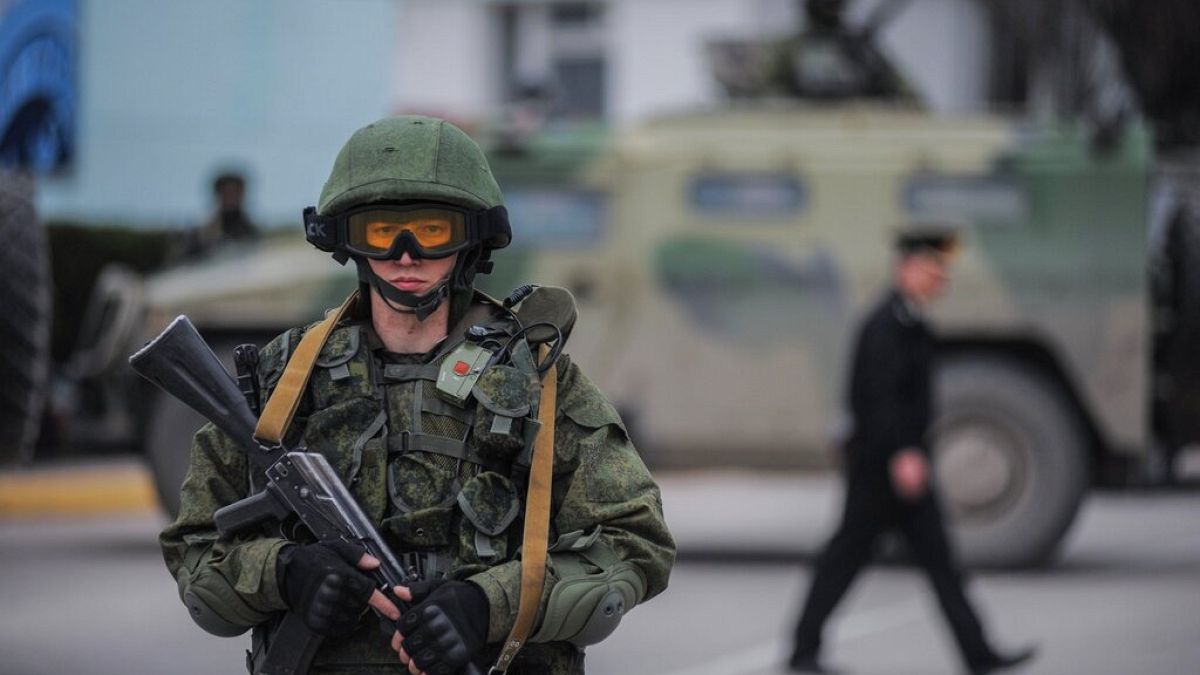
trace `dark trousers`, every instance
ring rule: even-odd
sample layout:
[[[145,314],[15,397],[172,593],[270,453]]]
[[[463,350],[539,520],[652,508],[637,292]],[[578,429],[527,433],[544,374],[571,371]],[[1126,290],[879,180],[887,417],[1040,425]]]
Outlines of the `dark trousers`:
[[[925,571],[967,664],[977,664],[986,660],[992,653],[985,639],[979,619],[964,594],[962,576],[946,534],[942,515],[936,495],[931,492],[915,502],[903,502],[894,496],[885,479],[871,481],[852,478],[849,482],[843,516],[840,527],[818,559],[810,589],[795,631],[796,652],[816,655],[820,648],[823,625],[864,565],[870,561],[877,538],[886,529],[895,528],[905,537],[916,563]]]

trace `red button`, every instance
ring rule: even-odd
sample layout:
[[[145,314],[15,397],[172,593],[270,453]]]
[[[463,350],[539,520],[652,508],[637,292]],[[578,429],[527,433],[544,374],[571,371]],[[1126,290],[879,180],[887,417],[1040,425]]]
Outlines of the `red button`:
[[[467,362],[459,360],[454,366],[453,369],[455,373],[460,376],[466,376],[470,371],[470,366]]]

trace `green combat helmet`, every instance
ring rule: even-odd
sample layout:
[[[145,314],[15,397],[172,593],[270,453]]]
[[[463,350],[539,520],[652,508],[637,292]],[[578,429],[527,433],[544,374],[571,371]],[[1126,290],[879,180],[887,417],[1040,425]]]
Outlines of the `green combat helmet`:
[[[490,251],[508,246],[512,236],[502,195],[479,146],[460,129],[440,119],[418,116],[401,116],[381,120],[356,131],[339,152],[317,206],[304,209],[306,237],[317,248],[330,253],[341,264],[352,258],[356,265],[360,282],[375,289],[398,312],[414,313],[421,321],[433,313],[448,296],[472,290],[475,274],[491,272]],[[460,254],[451,274],[435,289],[421,296],[397,289],[373,273],[367,259],[398,259],[405,251],[415,258],[438,258]]]

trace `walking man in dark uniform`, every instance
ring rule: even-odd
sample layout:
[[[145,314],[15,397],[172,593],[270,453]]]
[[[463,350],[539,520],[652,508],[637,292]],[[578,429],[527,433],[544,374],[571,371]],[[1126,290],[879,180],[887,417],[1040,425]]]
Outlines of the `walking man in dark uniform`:
[[[898,239],[894,286],[867,317],[859,332],[853,356],[848,402],[855,422],[846,450],[848,484],[842,524],[818,560],[810,590],[795,632],[794,651],[788,665],[797,672],[824,672],[818,660],[823,625],[871,555],[876,538],[886,529],[896,528],[905,536],[915,560],[929,577],[970,673],[979,674],[1014,666],[1032,657],[1033,649],[1002,655],[990,646],[977,615],[964,594],[962,576],[948,540],[936,491],[932,483],[927,435],[933,414],[931,384],[934,343],[923,317],[924,308],[941,294],[947,279],[948,266],[957,244],[956,236],[945,230],[906,231]]]

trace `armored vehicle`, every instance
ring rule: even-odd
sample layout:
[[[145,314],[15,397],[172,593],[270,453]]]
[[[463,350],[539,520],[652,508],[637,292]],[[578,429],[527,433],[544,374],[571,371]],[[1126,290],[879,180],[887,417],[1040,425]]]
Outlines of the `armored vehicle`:
[[[1148,281],[1150,145],[1147,132],[1132,127],[1111,150],[1097,154],[1084,131],[1073,126],[1034,127],[994,116],[945,119],[868,104],[831,108],[794,103],[674,115],[617,133],[548,134],[491,156],[514,222],[514,247],[497,255],[497,273],[483,283],[496,296],[526,282],[563,286],[574,292],[585,328],[576,332],[568,349],[619,406],[647,460],[658,466],[814,467],[836,462],[843,380],[855,320],[887,285],[893,231],[908,224],[937,223],[960,227],[964,243],[947,297],[931,317],[944,355],[939,372],[940,412],[934,443],[940,480],[969,562],[1019,566],[1047,560],[1069,527],[1088,487],[1103,477],[1127,478],[1155,441],[1151,429],[1153,320]],[[323,258],[297,237],[228,252],[148,281],[149,333],[178,313],[187,313],[222,351],[315,319],[354,288],[353,274]],[[186,459],[186,426],[199,424],[171,401],[154,398],[148,413],[147,444],[166,504],[172,505]]]

